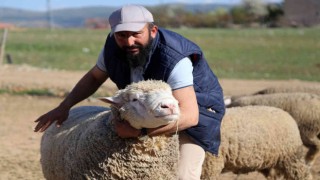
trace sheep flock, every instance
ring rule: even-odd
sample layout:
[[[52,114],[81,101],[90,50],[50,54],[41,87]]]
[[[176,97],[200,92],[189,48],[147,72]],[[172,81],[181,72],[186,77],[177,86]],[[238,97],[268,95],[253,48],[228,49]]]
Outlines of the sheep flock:
[[[316,85],[308,86],[278,86],[266,88],[251,94],[237,96],[233,96],[225,98],[225,103],[227,108],[249,106],[262,106],[260,105],[276,107],[284,110],[290,114],[294,119],[299,127],[300,135],[304,145],[307,149],[305,155],[305,162],[309,167],[311,169],[314,163],[320,154],[320,86]]]
[[[61,127],[50,126],[43,135],[41,143],[41,164],[45,179],[155,179],[172,180],[177,179],[177,166],[179,158],[179,145],[178,132],[174,134],[149,137],[124,139],[117,136],[113,127],[114,121],[127,121],[136,129],[156,127],[171,123],[177,123],[180,116],[178,102],[174,99],[170,86],[161,81],[150,80],[132,84],[117,92],[115,96],[101,99],[111,104],[111,108],[92,106],[77,107],[71,110],[69,117]],[[306,180],[312,179],[310,167],[318,154],[319,148],[318,144],[320,136],[313,128],[320,120],[318,114],[313,114],[320,106],[310,101],[307,107],[296,106],[296,116],[290,110],[296,105],[292,102],[291,109],[273,105],[261,104],[255,104],[239,105],[234,102],[242,97],[231,98],[230,103],[226,105],[227,109],[221,125],[221,143],[218,156],[206,153],[201,179],[208,180],[219,179],[219,175],[225,172],[240,174],[256,171],[261,173],[270,179],[285,178],[285,179]],[[313,112],[312,124],[308,123],[301,125],[300,121],[306,119],[304,113],[307,109]],[[309,97],[318,101],[319,95],[304,93]],[[309,150],[306,155],[303,150],[304,146],[308,146]],[[250,96],[268,96],[259,93]]]

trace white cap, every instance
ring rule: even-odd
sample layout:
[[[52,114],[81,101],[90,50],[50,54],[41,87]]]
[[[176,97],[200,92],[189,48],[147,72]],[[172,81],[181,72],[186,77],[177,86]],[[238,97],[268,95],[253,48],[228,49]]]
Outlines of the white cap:
[[[111,27],[111,34],[121,31],[129,31],[136,32],[141,30],[146,24],[147,23],[154,22],[152,14],[148,11],[145,7],[137,5],[127,5],[113,12],[109,17],[109,23]]]

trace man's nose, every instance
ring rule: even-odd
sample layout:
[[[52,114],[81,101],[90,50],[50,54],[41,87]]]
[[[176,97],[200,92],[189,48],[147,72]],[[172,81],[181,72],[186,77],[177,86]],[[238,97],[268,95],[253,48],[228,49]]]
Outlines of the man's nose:
[[[132,36],[128,36],[125,41],[127,46],[131,46],[135,44],[135,38]]]

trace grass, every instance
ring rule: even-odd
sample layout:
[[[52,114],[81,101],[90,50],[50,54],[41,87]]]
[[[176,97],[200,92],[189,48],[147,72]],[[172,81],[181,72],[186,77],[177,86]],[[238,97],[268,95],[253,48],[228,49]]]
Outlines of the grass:
[[[59,97],[50,91],[51,90],[45,89],[33,89],[29,90],[15,91],[8,89],[0,89],[0,94],[4,94],[19,95],[23,95],[40,96],[55,97]]]
[[[43,29],[30,29],[26,30],[9,32],[9,36],[6,50],[12,57],[14,64],[27,64],[38,67],[58,69],[73,70],[86,70],[94,65],[99,53],[103,46],[105,40],[106,32],[80,29],[68,29],[51,31]]]
[[[226,78],[261,79],[297,79],[313,81],[320,81],[320,33],[319,29],[242,29],[240,30],[213,30],[185,31],[180,32],[192,39],[202,47],[209,63],[218,76]],[[193,37],[192,34],[199,34]]]
[[[305,28],[303,29],[172,29],[197,43],[202,48],[211,68],[212,68],[219,78],[256,79],[297,79],[309,81],[320,81],[320,33],[319,28]],[[24,30],[9,31],[6,48],[6,52],[10,54],[14,64],[28,64],[36,67],[70,70],[87,70],[93,66],[104,44],[106,36],[109,30],[64,29],[59,29],[51,31],[44,29],[28,29]]]

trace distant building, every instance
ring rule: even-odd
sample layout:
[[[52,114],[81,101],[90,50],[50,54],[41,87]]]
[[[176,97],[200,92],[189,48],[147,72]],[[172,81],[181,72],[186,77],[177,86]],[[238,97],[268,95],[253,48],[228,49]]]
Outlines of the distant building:
[[[12,24],[8,23],[4,23],[0,22],[0,29],[13,29],[16,27]]]
[[[285,0],[284,3],[284,17],[283,22],[285,25],[294,26],[311,26],[320,25],[320,0]]]
[[[85,27],[91,29],[106,29],[110,28],[110,27],[108,23],[105,19],[97,18],[89,18],[85,20]]]

